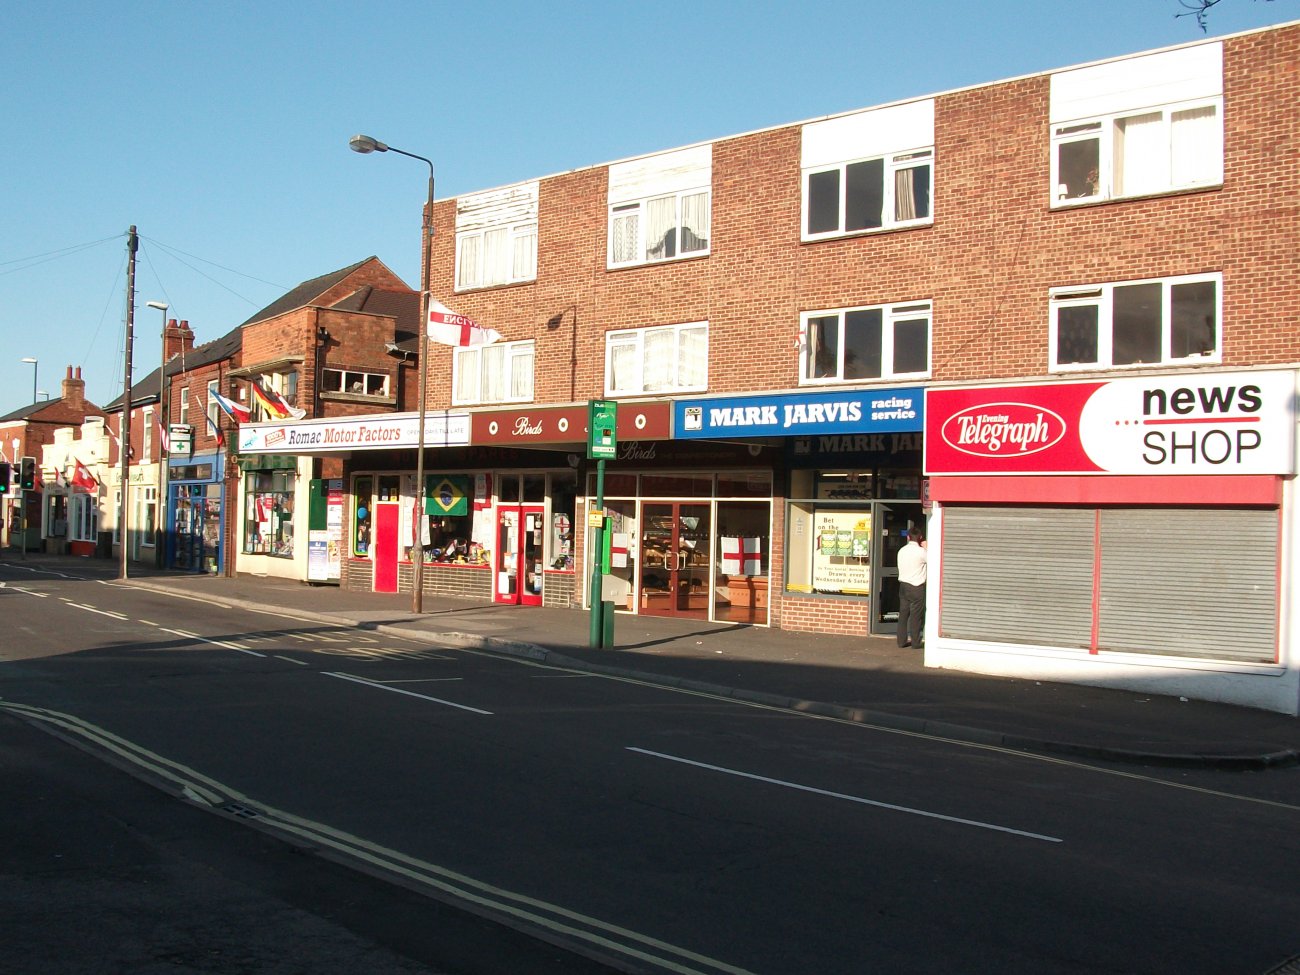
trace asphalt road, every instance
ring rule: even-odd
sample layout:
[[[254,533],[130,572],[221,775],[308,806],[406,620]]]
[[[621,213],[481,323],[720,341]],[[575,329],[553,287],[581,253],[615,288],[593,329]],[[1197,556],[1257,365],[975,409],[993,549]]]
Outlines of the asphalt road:
[[[37,722],[52,723],[187,800],[342,862],[634,971],[769,973],[852,971],[1261,973],[1299,951],[1296,826],[1300,821],[1300,777],[1276,772],[1266,785],[1229,774],[1171,775],[1112,769],[893,732],[462,650],[448,650],[282,616],[227,611],[167,596],[74,579],[23,577],[0,590],[10,637],[0,655],[0,704]]]

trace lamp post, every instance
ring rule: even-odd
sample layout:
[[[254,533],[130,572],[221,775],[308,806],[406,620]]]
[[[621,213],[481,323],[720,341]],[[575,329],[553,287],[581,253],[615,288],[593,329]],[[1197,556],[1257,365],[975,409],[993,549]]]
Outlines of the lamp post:
[[[167,537],[166,522],[168,507],[167,489],[168,485],[168,460],[164,456],[164,442],[161,433],[168,430],[168,417],[169,399],[166,395],[166,358],[167,318],[169,306],[166,302],[148,301],[147,306],[161,311],[162,319],[158,409],[157,418],[160,433],[159,442],[159,454],[156,478],[158,492],[155,505],[155,567],[161,570],[165,565],[165,549]]]
[[[424,510],[425,480],[424,469],[426,393],[430,259],[435,173],[433,162],[427,158],[389,146],[369,136],[358,134],[349,140],[351,150],[362,154],[391,151],[426,163],[429,169],[427,198],[422,227],[422,251],[418,383],[418,406],[416,492],[418,518],[426,517]],[[416,527],[416,539],[419,544],[412,547],[414,568],[412,610],[416,614],[422,613],[424,548],[422,527]]]
[[[38,382],[38,359],[33,357],[24,357],[19,361],[33,365],[33,404],[38,403],[38,392],[37,388]]]

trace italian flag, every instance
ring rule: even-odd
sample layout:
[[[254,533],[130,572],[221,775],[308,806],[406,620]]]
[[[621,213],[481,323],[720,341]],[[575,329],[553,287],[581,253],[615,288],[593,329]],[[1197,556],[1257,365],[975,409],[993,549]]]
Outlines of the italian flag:
[[[427,327],[428,338],[433,341],[450,346],[461,347],[490,344],[499,340],[503,337],[496,330],[483,326],[466,316],[456,313],[435,299],[430,298]]]

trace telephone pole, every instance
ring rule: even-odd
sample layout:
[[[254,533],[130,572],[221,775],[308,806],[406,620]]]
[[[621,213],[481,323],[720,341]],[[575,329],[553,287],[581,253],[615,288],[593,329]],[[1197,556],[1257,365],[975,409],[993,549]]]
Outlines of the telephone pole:
[[[131,423],[133,326],[134,310],[134,289],[136,256],[138,245],[136,226],[132,225],[128,232],[128,262],[126,292],[126,318],[123,396],[119,436],[120,464],[120,504],[118,512],[118,529],[120,541],[120,562],[119,579],[126,579],[128,575],[129,536],[127,529],[127,513],[129,509],[129,463]]]

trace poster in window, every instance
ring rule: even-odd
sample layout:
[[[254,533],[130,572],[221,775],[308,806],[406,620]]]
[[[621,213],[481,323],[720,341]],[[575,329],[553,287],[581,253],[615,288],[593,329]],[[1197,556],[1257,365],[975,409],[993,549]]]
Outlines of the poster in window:
[[[813,589],[818,592],[864,594],[870,592],[870,559],[871,521],[869,512],[855,511],[822,510],[816,513],[816,529],[814,534],[813,573]]]

